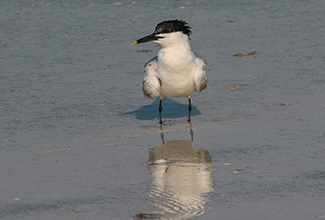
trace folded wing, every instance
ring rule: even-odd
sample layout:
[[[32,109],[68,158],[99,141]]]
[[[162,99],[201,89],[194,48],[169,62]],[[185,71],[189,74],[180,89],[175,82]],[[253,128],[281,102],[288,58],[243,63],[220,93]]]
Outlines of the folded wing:
[[[196,58],[197,66],[196,70],[195,71],[194,76],[195,90],[198,94],[199,93],[204,90],[207,86],[207,82],[208,80],[205,69],[206,65],[206,62],[203,60],[199,58]]]
[[[156,57],[151,60],[145,65],[144,75],[143,82],[143,86],[142,88],[144,95],[152,99],[153,99],[159,96],[160,87],[161,85],[161,81],[158,76],[157,67],[157,57]]]

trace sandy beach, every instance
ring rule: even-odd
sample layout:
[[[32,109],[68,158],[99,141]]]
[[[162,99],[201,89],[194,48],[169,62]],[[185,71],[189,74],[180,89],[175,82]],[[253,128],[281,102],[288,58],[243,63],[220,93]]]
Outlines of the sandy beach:
[[[279,219],[294,220],[301,219],[308,220],[325,218],[325,45],[325,1],[310,0],[292,1],[241,1],[237,0],[157,1],[36,1],[2,1],[0,9],[1,46],[0,101],[1,144],[0,149],[0,219],[68,219],[173,219],[270,220]],[[187,97],[164,99],[163,126],[158,123],[158,101],[145,98],[141,90],[144,64],[158,54],[159,46],[154,43],[131,45],[135,40],[152,33],[159,22],[171,19],[185,20],[192,27],[191,48],[207,60],[208,89],[192,96],[192,126],[187,123]]]

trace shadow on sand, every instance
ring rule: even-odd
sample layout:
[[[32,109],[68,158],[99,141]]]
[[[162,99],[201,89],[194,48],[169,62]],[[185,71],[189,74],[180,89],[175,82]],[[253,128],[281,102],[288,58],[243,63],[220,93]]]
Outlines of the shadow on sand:
[[[162,118],[175,118],[188,117],[188,104],[182,104],[173,100],[168,98],[164,98],[162,102],[162,108],[163,106],[162,114]],[[134,111],[125,113],[122,115],[129,114],[135,114],[135,117],[140,120],[149,120],[158,119],[159,115],[158,106],[159,108],[159,98],[157,98],[149,105],[144,106]],[[197,106],[192,105],[191,117],[192,116],[200,115],[202,113],[195,107]]]

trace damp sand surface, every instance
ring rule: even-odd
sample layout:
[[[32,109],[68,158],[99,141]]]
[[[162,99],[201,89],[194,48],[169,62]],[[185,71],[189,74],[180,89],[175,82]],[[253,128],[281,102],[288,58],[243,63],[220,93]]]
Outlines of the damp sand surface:
[[[7,1],[1,5],[1,28],[0,119],[1,123],[0,144],[0,219],[189,219],[287,219],[324,219],[325,189],[325,74],[324,1],[189,1],[31,1]],[[159,47],[153,43],[130,45],[136,40],[153,32],[155,25],[163,20],[177,18],[187,21],[192,28],[191,44],[194,51],[206,59],[209,82],[208,90],[192,96],[192,127],[187,122],[187,98],[163,99],[163,127],[158,124],[158,101],[144,98],[141,89],[144,64],[158,53]]]

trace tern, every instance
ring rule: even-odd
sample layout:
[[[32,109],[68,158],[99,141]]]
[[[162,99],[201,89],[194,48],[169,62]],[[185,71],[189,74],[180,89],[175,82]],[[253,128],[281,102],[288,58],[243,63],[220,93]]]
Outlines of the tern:
[[[188,122],[191,122],[191,112],[192,108],[191,101],[191,95],[195,90],[198,94],[207,87],[207,81],[208,81],[205,69],[206,65],[205,60],[197,57],[191,50],[189,42],[192,31],[190,26],[184,21],[175,19],[177,20],[169,20],[159,23],[152,34],[139,39],[132,44],[133,45],[153,41],[162,47],[158,52],[158,55],[146,63],[145,66],[142,88],[144,95],[152,99],[153,99],[159,96],[160,100],[159,107],[159,123],[162,124],[162,99],[168,97],[188,97],[189,101],[188,107],[189,113],[188,118]]]

